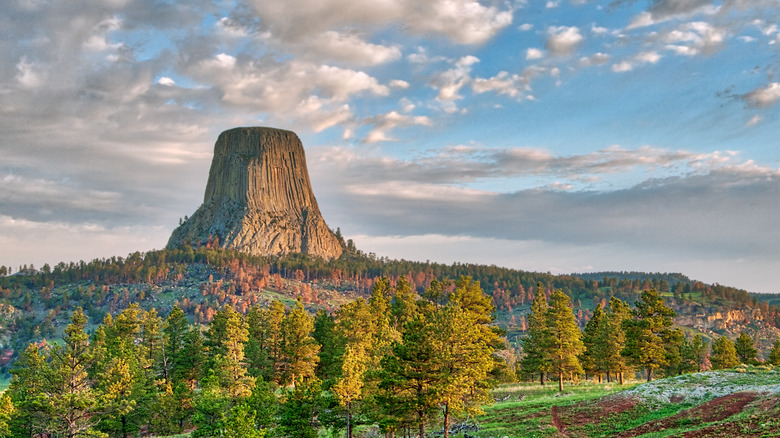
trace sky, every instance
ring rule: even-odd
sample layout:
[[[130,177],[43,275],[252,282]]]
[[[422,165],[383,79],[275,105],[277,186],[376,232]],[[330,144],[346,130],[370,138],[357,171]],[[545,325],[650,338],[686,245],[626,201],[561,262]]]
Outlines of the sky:
[[[365,252],[396,259],[481,263],[556,274],[602,271],[680,272],[694,279],[761,292],[780,292],[780,4],[777,0],[295,0],[3,0],[0,33],[0,265],[11,266],[89,260],[163,248],[179,219],[194,212],[202,201],[217,134],[236,126],[269,126],[296,131],[303,142],[314,192],[326,222]]]

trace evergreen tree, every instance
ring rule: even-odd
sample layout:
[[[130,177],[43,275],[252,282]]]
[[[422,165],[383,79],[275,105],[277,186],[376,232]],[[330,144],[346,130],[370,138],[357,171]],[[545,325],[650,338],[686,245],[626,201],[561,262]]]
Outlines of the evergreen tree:
[[[364,376],[367,369],[367,361],[366,352],[358,346],[348,345],[345,351],[341,368],[341,375],[337,382],[332,389],[337,396],[340,404],[346,409],[346,420],[347,438],[352,438],[352,421],[353,404],[362,398],[364,383]]]
[[[610,377],[610,371],[615,373],[621,385],[624,383],[624,373],[632,371],[626,359],[621,353],[625,347],[626,341],[626,335],[623,326],[623,322],[631,318],[631,312],[628,305],[616,297],[611,297],[609,304],[609,311],[605,317],[605,321],[598,335],[598,341],[601,345],[600,349],[603,354],[597,358],[600,370],[607,373],[608,381]]]
[[[440,380],[440,373],[435,355],[435,338],[432,325],[424,315],[419,314],[405,324],[401,340],[393,344],[392,353],[382,359],[382,377],[379,400],[387,418],[394,418],[398,424],[414,416],[419,428],[419,437],[424,438],[427,424],[435,413],[439,400],[437,392],[437,386]]]
[[[29,437],[42,434],[47,428],[50,410],[49,398],[46,394],[47,377],[50,373],[46,359],[40,352],[38,347],[34,344],[29,344],[26,349],[22,352],[11,370],[12,378],[9,390],[5,393],[10,395],[16,411],[11,420],[10,428],[15,436],[24,436]]]
[[[56,345],[51,350],[49,371],[44,374],[47,381],[44,391],[47,395],[50,408],[49,412],[50,432],[63,437],[72,438],[82,435],[101,435],[92,428],[96,425],[102,406],[101,394],[93,389],[93,382],[88,373],[88,369],[92,366],[94,358],[90,350],[88,337],[85,331],[87,319],[80,307],[72,315],[70,324],[66,327],[62,346]]]
[[[287,390],[284,396],[284,400],[279,409],[279,424],[278,431],[281,436],[293,438],[317,438],[318,418],[321,410],[322,400],[321,382],[313,377],[307,379],[302,376],[298,376],[293,388]]]
[[[656,290],[644,290],[640,296],[640,300],[635,303],[635,308],[633,312],[634,319],[624,321],[623,326],[626,332],[626,345],[621,354],[627,357],[634,365],[645,368],[647,375],[647,381],[652,380],[652,374],[655,369],[666,365],[670,362],[667,353],[668,341],[670,341],[669,332],[675,312],[664,305],[663,300]]]
[[[282,364],[281,383],[290,384],[301,378],[309,378],[314,377],[314,372],[319,359],[318,355],[319,346],[312,336],[314,325],[314,319],[304,308],[300,298],[294,307],[288,311],[281,324],[281,331],[282,343],[281,347],[282,357]]]
[[[774,343],[769,355],[768,359],[771,364],[776,366],[780,365],[780,339],[779,339],[774,342]]]
[[[564,376],[582,373],[582,368],[577,357],[585,350],[581,338],[582,334],[573,315],[570,298],[559,288],[552,293],[547,316],[547,324],[552,342],[547,352],[552,372],[556,374],[558,378],[559,391],[563,391],[563,384]]]
[[[546,354],[552,343],[551,333],[547,324],[547,319],[548,305],[541,281],[537,285],[533,302],[531,308],[531,312],[528,317],[528,325],[527,334],[522,340],[524,356],[521,363],[522,373],[530,377],[538,373],[541,385],[545,385],[545,374],[551,371],[551,364],[547,359]]]
[[[189,329],[188,321],[185,314],[178,306],[174,306],[166,320],[163,326],[163,348],[160,363],[163,379],[166,384],[173,382],[174,385],[179,382],[174,381],[174,372],[183,360],[182,353],[185,335]]]
[[[734,343],[725,336],[721,336],[712,343],[712,353],[710,357],[710,361],[714,370],[732,368],[739,365],[739,361]]]
[[[241,315],[227,304],[223,309],[217,312],[206,334],[206,344],[211,356],[211,367],[219,378],[220,384],[234,400],[248,397],[251,393],[255,381],[248,373],[244,352],[244,346],[248,340],[249,334],[248,326]]]
[[[753,339],[743,331],[735,342],[735,347],[737,355],[741,363],[748,364],[753,364],[757,363],[756,354],[757,356],[757,351],[753,344]]]
[[[607,322],[606,317],[602,309],[601,304],[597,304],[590,319],[585,326],[583,333],[582,340],[585,349],[579,359],[586,376],[589,374],[599,374],[599,382],[601,379],[602,364],[604,356],[604,344],[602,339],[602,334],[604,330],[604,326]]]

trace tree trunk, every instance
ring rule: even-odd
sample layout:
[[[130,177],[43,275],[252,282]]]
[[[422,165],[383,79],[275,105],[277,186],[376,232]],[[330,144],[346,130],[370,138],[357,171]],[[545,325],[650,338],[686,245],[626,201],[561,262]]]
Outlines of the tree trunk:
[[[423,420],[421,420],[419,428],[419,438],[425,438],[426,430],[425,425],[426,427],[425,421]]]
[[[598,374],[598,381],[600,385],[602,382],[603,375],[600,371]]]
[[[444,413],[444,418],[443,422],[444,430],[444,438],[449,438],[450,415],[449,405],[449,403],[445,404]]]
[[[558,375],[558,380],[559,392],[562,392],[563,390],[563,372],[559,372]]]
[[[652,379],[652,368],[648,367],[647,370],[647,382],[650,382]]]
[[[541,386],[544,386],[545,384],[545,376],[544,372],[540,372],[540,380]]]
[[[620,385],[623,385],[624,383],[624,374],[621,370],[621,372],[619,372],[619,381]]]
[[[346,429],[347,427],[347,438],[352,438],[352,434],[351,413],[351,402],[347,402]]]
[[[611,383],[611,374],[609,370],[607,370],[606,375],[607,379],[607,383]]]

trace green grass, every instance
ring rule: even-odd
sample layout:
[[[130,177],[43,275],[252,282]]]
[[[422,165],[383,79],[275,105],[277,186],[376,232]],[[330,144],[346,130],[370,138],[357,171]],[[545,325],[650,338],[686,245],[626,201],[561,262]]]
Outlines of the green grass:
[[[509,400],[495,403],[484,408],[485,413],[477,417],[481,430],[472,435],[482,438],[507,436],[512,437],[543,437],[554,436],[558,434],[557,428],[554,426],[550,412],[552,406],[568,406],[592,400],[630,388],[634,384],[627,384],[623,386],[613,383],[598,384],[590,382],[582,382],[576,385],[565,385],[563,393],[558,396],[557,384],[552,382],[543,387],[536,383],[527,383],[503,385],[494,390],[494,398],[501,399],[509,395]],[[521,394],[525,397],[521,400],[516,400]]]

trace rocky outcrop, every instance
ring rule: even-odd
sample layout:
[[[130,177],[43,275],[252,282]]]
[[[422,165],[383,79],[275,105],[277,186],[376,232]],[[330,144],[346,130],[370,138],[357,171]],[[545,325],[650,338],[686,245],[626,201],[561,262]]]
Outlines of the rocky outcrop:
[[[303,253],[327,259],[338,258],[342,252],[342,243],[327,225],[321,215],[311,187],[302,144],[297,135],[290,131],[260,127],[233,128],[220,134],[216,143],[203,203],[194,214],[174,231],[168,243],[168,247],[177,247],[187,243],[194,246],[203,244],[209,240],[218,240],[219,246],[256,255],[282,255],[292,253]]]

